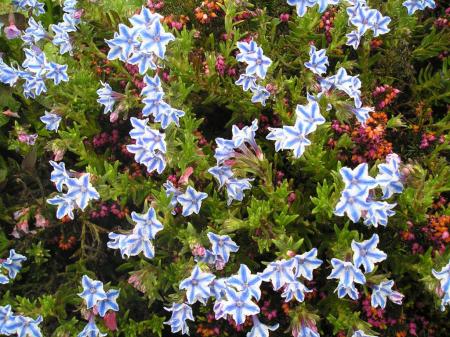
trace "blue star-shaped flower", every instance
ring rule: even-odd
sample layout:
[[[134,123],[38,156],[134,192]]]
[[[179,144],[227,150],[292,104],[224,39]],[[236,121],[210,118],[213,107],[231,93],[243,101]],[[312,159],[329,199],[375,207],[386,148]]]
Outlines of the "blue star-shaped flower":
[[[271,282],[275,291],[279,290],[281,287],[295,279],[293,271],[293,268],[295,264],[295,259],[283,260],[285,259],[271,262],[259,276],[260,276],[262,280],[267,282]]]
[[[320,109],[319,104],[315,101],[309,101],[308,105],[297,105],[296,110],[297,121],[303,122],[305,125],[305,136],[315,131],[318,125],[325,123],[325,119],[320,113]]]
[[[254,103],[261,103],[261,105],[265,106],[266,104],[266,100],[270,97],[270,93],[265,87],[260,85],[255,85],[257,86],[250,89],[253,95],[252,94],[251,102]]]
[[[141,92],[141,96],[146,96],[154,93],[163,92],[161,81],[158,75],[156,73],[155,76],[151,77],[147,75],[144,76],[143,81],[145,83],[145,87],[143,88]]]
[[[417,10],[422,10],[425,8],[424,5],[424,1],[422,0],[407,0],[402,3],[404,7],[408,8],[407,9],[408,15],[412,15]]]
[[[346,45],[351,46],[356,50],[358,47],[360,43],[362,35],[357,31],[359,30],[354,30],[347,34],[346,33],[347,40]]]
[[[304,152],[307,146],[311,144],[310,140],[306,138],[307,132],[307,125],[301,120],[297,119],[297,120],[294,126],[283,126],[284,133],[286,137],[283,144],[284,149],[289,149],[293,150],[294,158],[300,158]]]
[[[404,295],[396,291],[392,290],[393,285],[395,281],[389,280],[379,283],[381,284],[372,286],[371,305],[374,308],[380,307],[384,309],[386,305],[387,299],[388,297],[393,303],[401,305]]]
[[[96,305],[98,310],[99,316],[104,317],[107,311],[110,310],[115,311],[119,311],[119,307],[117,303],[117,299],[120,293],[120,290],[110,289],[110,290],[106,292],[106,294],[107,298],[103,300],[99,300]]]
[[[37,75],[34,75],[34,76],[30,74],[30,76],[25,77],[24,76],[25,82],[23,86],[24,91],[24,95],[25,97],[34,99],[35,98],[43,93],[45,93],[47,90],[44,80],[41,76]]]
[[[194,321],[193,312],[192,314],[192,309],[188,304],[184,303],[172,303],[172,306],[169,308],[165,307],[164,309],[172,313],[170,320],[163,323],[171,326],[171,332],[176,333],[181,331],[182,334],[189,334],[189,328],[186,322],[188,320]]]
[[[403,190],[402,177],[399,169],[400,159],[399,155],[393,154],[389,154],[386,159],[386,163],[378,165],[379,174],[376,177],[377,183],[381,186],[383,193],[383,199],[387,199],[391,197],[394,193],[401,193]]]
[[[113,111],[114,104],[116,103],[118,97],[117,95],[112,89],[108,83],[105,83],[101,82],[101,83],[103,87],[97,90],[97,94],[99,98],[98,97],[97,101],[99,104],[104,105],[104,114],[108,113]]]
[[[103,287],[103,283],[97,280],[93,280],[86,275],[83,275],[82,282],[83,292],[78,294],[86,303],[87,309],[93,308],[99,301],[108,299]]]
[[[294,266],[295,272],[295,277],[300,277],[302,276],[308,280],[313,280],[313,270],[319,267],[323,262],[323,261],[317,258],[317,248],[310,249],[311,250],[300,255],[297,255],[293,258],[295,262]]]
[[[282,297],[286,303],[291,301],[294,297],[298,302],[303,302],[305,298],[304,292],[311,292],[314,290],[309,289],[302,283],[298,281],[293,279],[291,282],[287,283],[281,296],[283,296]]]
[[[127,63],[135,65],[137,65],[140,74],[143,75],[147,73],[148,69],[156,70],[158,68],[156,62],[156,57],[154,53],[137,50],[135,50],[128,60]]]
[[[268,127],[269,133],[266,137],[266,139],[270,140],[275,141],[275,151],[277,152],[284,149],[285,136],[284,129],[282,128],[276,128]]]
[[[147,153],[150,154],[142,163],[146,166],[148,174],[156,170],[158,174],[161,174],[165,168],[166,164],[165,158],[163,154],[159,152],[153,153],[151,151]]]
[[[370,107],[361,107],[357,108],[355,107],[351,107],[350,110],[361,124],[365,124],[367,120],[370,116],[370,113],[374,111],[374,108]]]
[[[241,130],[238,126],[234,125],[232,127],[232,139],[234,143],[234,147],[237,148],[246,143],[250,144],[253,147],[257,147],[257,145],[255,139],[255,134],[258,129],[258,121],[259,120],[255,119],[250,126],[244,126]]]
[[[133,128],[129,131],[129,134],[131,138],[136,140],[141,139],[142,139],[145,134],[147,133],[149,128],[148,123],[149,119],[147,118],[142,120],[134,117],[130,117],[130,122]]]
[[[121,243],[121,250],[123,255],[134,256],[138,256],[142,252],[147,259],[153,259],[155,255],[154,247],[147,233],[141,228],[137,228],[131,235],[128,235],[126,239]]]
[[[297,14],[299,17],[303,17],[306,13],[307,12],[307,8],[310,7],[314,6],[316,4],[316,0],[287,0],[287,4],[291,6],[296,6],[296,10]]]
[[[359,6],[356,10],[356,11],[354,16],[350,18],[350,22],[355,26],[356,26],[360,35],[363,35],[367,30],[371,28],[371,22],[377,11],[364,6]]]
[[[42,337],[42,334],[39,325],[42,321],[42,316],[38,316],[35,320],[29,317],[21,316],[15,316],[14,319],[9,319],[7,323],[4,325],[3,330],[6,334],[17,334],[18,337]]]
[[[198,301],[204,304],[211,295],[210,288],[211,283],[216,277],[215,275],[208,273],[202,272],[197,264],[192,271],[190,277],[185,279],[180,283],[179,288],[186,290],[188,304],[192,304]]]
[[[166,45],[175,39],[174,35],[170,33],[165,32],[163,27],[159,21],[156,21],[146,30],[141,31],[142,42],[141,49],[145,51],[154,53],[157,56],[162,59],[164,59],[166,50]]]
[[[230,252],[238,252],[239,246],[227,235],[219,235],[209,232],[207,235],[212,245],[212,252],[217,256],[221,256],[225,263],[229,262]]]
[[[143,136],[140,137],[136,143],[138,145],[142,145],[147,151],[154,152],[159,151],[165,154],[166,150],[165,134],[156,129],[152,129],[149,127],[147,127]]]
[[[70,37],[65,29],[65,27],[60,23],[56,25],[53,24],[50,26],[54,34],[52,41],[52,44],[59,47],[60,48],[59,53],[62,55],[68,52],[71,54],[72,52],[73,47],[71,41],[70,42]]]
[[[388,33],[390,30],[388,27],[389,23],[391,22],[391,18],[387,16],[383,16],[380,11],[376,11],[375,15],[371,18],[370,24],[371,24],[370,28],[373,32],[373,37],[377,37],[380,35]]]
[[[246,69],[246,75],[255,75],[262,79],[266,78],[266,74],[268,69],[272,63],[272,60],[263,54],[263,50],[259,47],[256,52],[246,55],[244,60],[248,65]]]
[[[348,190],[344,190],[339,201],[336,206],[334,211],[334,215],[343,216],[345,212],[349,218],[355,223],[358,222],[361,217],[363,211],[367,210],[369,207],[369,203],[365,200],[367,199],[368,191],[366,190],[362,190],[356,193],[352,192]]]
[[[142,6],[140,13],[138,14],[133,15],[129,20],[133,27],[138,29],[142,31],[143,30],[150,29],[153,24],[157,21],[161,20],[164,17],[157,13],[152,13],[149,8],[143,7]]]
[[[132,220],[136,223],[136,228],[141,228],[150,239],[154,239],[157,233],[164,228],[161,222],[157,219],[155,210],[151,206],[145,214],[139,214],[135,212],[132,212],[131,215]]]
[[[50,165],[53,167],[53,171],[51,172],[51,176],[50,181],[54,183],[58,191],[61,192],[64,185],[66,185],[69,178],[70,178],[68,173],[67,172],[65,167],[65,163],[63,162],[58,163],[53,161],[49,161]]]
[[[333,268],[331,274],[326,279],[338,279],[340,284],[350,287],[353,283],[364,284],[366,283],[366,279],[364,275],[361,270],[348,261],[344,261],[334,258],[331,261],[331,263]]]
[[[164,114],[168,114],[171,109],[170,105],[163,101],[164,93],[162,92],[154,92],[146,96],[142,101],[145,105],[142,111],[142,115],[145,117],[151,115],[155,117]]]
[[[378,181],[370,176],[369,177],[368,171],[368,167],[367,163],[360,164],[353,170],[347,167],[340,168],[340,173],[344,182],[346,191],[357,193],[361,191],[367,191],[374,188],[378,185]]]
[[[223,302],[223,309],[224,313],[232,316],[235,321],[237,325],[243,324],[245,322],[246,316],[256,315],[260,312],[260,308],[253,301],[249,290],[245,290],[240,292],[237,292],[231,288],[226,288],[226,295],[227,299]]]
[[[46,38],[48,35],[41,22],[36,22],[36,20],[32,17],[30,17],[28,21],[28,26],[25,31],[26,32],[22,35],[22,39],[25,43],[30,44],[36,43],[41,40]]]
[[[5,284],[9,283],[9,279],[5,274],[4,276],[1,272],[0,274],[0,284]],[[1,270],[1,263],[0,265],[0,272]],[[1,320],[0,322],[0,327],[1,325]],[[1,327],[0,329],[0,334],[1,332]]]
[[[89,309],[93,308],[99,301],[105,300],[108,298],[103,287],[103,283],[100,281],[93,280],[86,275],[81,278],[81,284],[83,287],[83,291],[78,294],[86,303],[86,308]]]
[[[352,240],[351,246],[354,253],[353,258],[354,265],[357,267],[363,266],[366,273],[372,272],[376,263],[381,262],[387,258],[387,254],[377,248],[379,241],[379,237],[377,234],[373,234],[373,236],[368,240],[359,243],[354,240]]]
[[[337,292],[338,296],[339,299],[343,298],[348,295],[350,298],[356,301],[358,298],[359,293],[354,284],[352,282],[350,285],[346,285],[341,282],[343,281],[339,281],[338,287],[336,288],[334,292]]]
[[[53,80],[55,85],[58,85],[61,81],[68,82],[69,78],[67,74],[67,70],[68,66],[59,64],[53,62],[49,62],[48,64],[47,62],[47,70],[46,77],[47,79],[51,79]]]
[[[111,48],[108,54],[108,59],[111,60],[118,58],[122,61],[126,62],[132,53],[140,44],[138,39],[140,31],[135,28],[131,28],[123,24],[119,24],[118,28],[119,30],[119,34],[115,35],[112,40],[106,40],[107,44],[116,48]]]
[[[241,74],[239,78],[235,83],[236,85],[240,85],[242,86],[244,91],[248,91],[249,90],[254,89],[257,87],[256,80],[257,80],[256,76],[253,75]]]
[[[226,280],[226,284],[235,287],[239,291],[243,291],[248,289],[252,297],[259,301],[261,296],[261,292],[260,288],[262,281],[261,277],[258,275],[253,275],[250,270],[245,264],[241,264],[237,274],[230,277]]]
[[[252,319],[253,325],[251,331],[247,333],[246,337],[269,337],[269,331],[274,331],[278,329],[279,325],[278,323],[277,323],[273,325],[267,325],[260,322],[257,316],[258,315],[252,315]]]
[[[5,325],[11,320],[14,320],[14,316],[12,313],[10,304],[5,306],[0,306],[0,333],[1,333],[5,334],[6,332],[4,330]]]
[[[208,194],[203,192],[198,192],[189,185],[185,193],[178,196],[177,201],[181,204],[183,209],[181,214],[186,217],[193,213],[198,214],[200,210],[202,204],[202,200],[206,199],[208,196]]]
[[[388,218],[396,213],[392,210],[397,204],[390,204],[386,202],[371,201],[367,204],[369,205],[365,217],[364,224],[369,226],[371,225],[375,227],[375,229],[379,225],[386,227],[388,222]]]
[[[312,44],[310,47],[309,57],[310,55],[310,59],[309,61],[304,63],[305,67],[309,69],[314,73],[318,75],[321,75],[327,72],[327,65],[329,65],[328,57],[326,55],[326,49],[322,49],[317,51],[316,47]]]
[[[228,166],[215,166],[208,169],[208,172],[218,181],[219,185],[219,189],[223,187],[229,180],[233,175],[233,173],[230,167]]]
[[[26,257],[20,254],[16,253],[14,249],[11,249],[9,253],[9,257],[1,264],[1,268],[2,267],[8,271],[8,274],[9,278],[13,279],[15,278],[22,267],[22,262],[26,261],[27,259]]]
[[[434,277],[438,279],[440,283],[440,287],[442,291],[443,292],[447,294],[450,293],[450,260],[449,263],[445,266],[439,272],[434,269],[432,269],[432,273]]]
[[[91,319],[87,325],[84,328],[77,336],[78,337],[103,337],[108,335],[105,333],[101,333],[99,329],[97,327],[95,323],[94,319]]]
[[[75,203],[73,199],[66,196],[68,195],[57,195],[53,198],[47,199],[47,203],[51,205],[57,205],[58,207],[56,214],[57,219],[62,219],[66,214],[69,218],[73,220],[74,216],[73,211],[75,207]]]
[[[305,322],[302,322],[302,323],[299,330],[297,330],[298,332],[298,337],[320,337],[319,333],[315,330],[313,330],[313,327],[309,326],[310,325]]]
[[[244,191],[247,190],[251,189],[252,187],[250,183],[253,179],[244,178],[240,179],[234,178],[230,178],[226,184],[227,196],[227,205],[230,206],[233,200],[240,201],[242,201],[244,197]]]
[[[239,62],[245,62],[246,57],[252,54],[256,53],[259,47],[255,41],[251,40],[252,41],[248,42],[243,41],[237,42],[237,48],[239,49],[239,53],[236,56],[236,60]]]
[[[67,181],[68,190],[67,197],[72,199],[82,211],[86,208],[90,200],[99,200],[100,196],[95,188],[91,185],[90,181],[90,173],[85,173],[79,178],[69,178]]]
[[[185,112],[181,110],[172,108],[171,108],[167,111],[163,111],[159,114],[155,116],[154,121],[159,123],[161,124],[161,128],[165,129],[172,123],[179,127],[179,118],[184,116]]]
[[[44,116],[41,116],[40,119],[45,125],[45,128],[50,131],[57,131],[62,118],[58,115],[57,114],[46,111],[45,112]]]
[[[0,82],[7,84],[11,86],[15,85],[15,84],[19,78],[18,71],[12,67],[11,67],[4,63],[4,62],[0,56]]]

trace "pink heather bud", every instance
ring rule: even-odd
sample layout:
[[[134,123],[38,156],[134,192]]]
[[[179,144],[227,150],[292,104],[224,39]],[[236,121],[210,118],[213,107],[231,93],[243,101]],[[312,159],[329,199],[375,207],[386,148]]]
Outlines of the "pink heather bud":
[[[287,256],[289,256],[291,258],[295,256],[296,255],[294,251],[290,250],[287,251]]]
[[[115,123],[118,119],[119,118],[119,114],[117,110],[117,109],[113,111],[110,115],[110,121],[111,123]]]
[[[283,13],[279,15],[281,16],[279,17],[282,22],[288,22],[290,17],[291,16],[287,13]]]
[[[215,266],[216,270],[223,270],[224,266],[225,268],[225,263],[223,259],[221,257],[217,257],[216,261],[215,262]]]
[[[39,213],[38,212],[35,216],[35,226],[41,228],[45,228],[49,226],[49,221]]]
[[[448,231],[444,231],[442,234],[442,238],[445,239],[447,239],[449,236],[449,232]]]
[[[4,30],[5,35],[7,39],[12,40],[10,39],[14,39],[21,35],[21,32],[14,23],[11,23],[11,24],[5,27]]]
[[[178,181],[179,184],[182,185],[186,185],[188,182],[190,175],[192,175],[194,171],[195,170],[191,167],[188,167],[184,172]]]
[[[192,247],[192,249],[191,251],[193,256],[200,256],[200,257],[205,255],[206,251],[205,247],[197,243]]]
[[[84,9],[79,9],[75,11],[73,15],[74,18],[76,19],[80,19],[84,14]]]
[[[61,161],[63,159],[65,152],[65,150],[63,149],[55,149],[53,153],[54,157],[54,161]]]
[[[117,324],[116,315],[114,311],[108,311],[105,315],[103,319],[104,322],[106,327],[111,331],[113,331],[117,330]]]
[[[295,192],[291,192],[288,197],[288,203],[291,204],[296,200],[296,196]]]

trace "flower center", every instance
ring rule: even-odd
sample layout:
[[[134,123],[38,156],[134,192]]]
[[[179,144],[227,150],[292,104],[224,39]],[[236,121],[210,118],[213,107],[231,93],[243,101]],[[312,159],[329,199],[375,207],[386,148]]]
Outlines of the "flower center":
[[[90,291],[91,294],[94,294],[96,291],[97,290],[93,287],[91,287],[89,291]]]
[[[237,301],[236,304],[237,307],[242,307],[243,303],[242,301]]]

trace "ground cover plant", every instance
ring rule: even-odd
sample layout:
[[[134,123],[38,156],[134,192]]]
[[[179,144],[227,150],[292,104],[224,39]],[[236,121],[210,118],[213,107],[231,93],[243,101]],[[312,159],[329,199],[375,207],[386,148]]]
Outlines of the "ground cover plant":
[[[444,0],[259,0],[182,0],[1,0],[0,13],[0,336],[127,336],[245,336],[249,337],[386,336],[449,336],[450,272],[449,154],[450,104],[450,8]]]

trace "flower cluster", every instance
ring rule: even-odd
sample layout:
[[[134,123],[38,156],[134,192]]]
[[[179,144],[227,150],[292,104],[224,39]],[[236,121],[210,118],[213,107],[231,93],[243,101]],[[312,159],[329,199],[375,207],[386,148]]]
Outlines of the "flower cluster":
[[[10,305],[0,306],[0,334],[9,335],[17,334],[17,336],[22,337],[26,336],[31,337],[42,337],[42,334],[39,325],[42,321],[42,316],[39,316],[35,319],[28,317],[20,315],[14,315]]]
[[[109,310],[114,311],[119,311],[119,307],[117,303],[117,299],[119,296],[120,290],[111,289],[105,292],[103,283],[97,280],[93,280],[86,275],[82,276],[82,283],[83,291],[78,294],[85,302],[87,309],[92,309],[94,313],[98,313],[101,317],[105,317],[105,316]],[[104,336],[108,335],[100,332],[95,323],[94,319],[95,315],[90,315],[88,323],[82,331],[78,335],[78,337],[93,337]]]
[[[354,283],[363,285],[367,283],[364,274],[373,272],[376,264],[386,259],[387,255],[382,251],[377,248],[379,241],[379,236],[375,233],[370,239],[362,242],[357,242],[353,240],[351,246],[353,253],[353,263],[349,261],[344,261],[334,258],[331,261],[333,269],[327,279],[339,279],[338,287],[336,289],[339,298],[343,298],[347,295],[354,300],[358,299],[359,293]],[[397,304],[402,304],[403,295],[396,291],[391,290],[395,282],[388,280],[372,286],[371,306],[374,308],[378,307],[385,308],[388,297],[393,302]],[[364,269],[364,272],[360,269],[361,265]]]
[[[188,333],[187,319],[193,320],[192,311],[189,305],[199,302],[205,305],[210,297],[215,297],[214,311],[216,320],[231,316],[237,325],[242,325],[248,316],[252,318],[253,326],[247,336],[268,336],[269,332],[278,329],[278,324],[269,326],[260,322],[258,315],[260,309],[253,300],[259,301],[261,297],[261,285],[263,281],[270,282],[275,290],[283,289],[282,297],[286,303],[295,299],[299,302],[304,302],[306,292],[312,292],[298,279],[302,277],[311,282],[313,275],[313,271],[321,265],[322,261],[317,258],[317,249],[314,248],[308,252],[293,257],[287,260],[278,260],[270,263],[262,273],[252,274],[250,269],[245,264],[241,264],[237,274],[224,278],[217,278],[213,274],[202,271],[199,266],[195,266],[190,276],[180,283],[180,289],[186,289],[187,303],[179,304],[172,304],[172,308],[165,309],[172,312],[172,318],[166,323],[172,326],[172,332]],[[212,250],[205,254],[201,262],[207,262],[207,256],[220,257],[224,262],[228,261],[230,252],[236,252],[239,248],[229,237],[208,233],[208,237],[212,244]]]
[[[133,27],[129,27],[123,24],[119,24],[119,33],[114,33],[114,38],[106,41],[110,49],[108,53],[108,59],[113,60],[118,59],[124,62],[139,66],[139,71],[142,75],[146,73],[148,69],[157,70],[157,59],[165,59],[166,45],[176,38],[170,33],[165,32],[164,28],[161,23],[162,16],[156,12],[152,13],[148,8],[142,7],[140,13],[132,16],[129,20]]]
[[[152,129],[148,124],[148,119],[140,119],[133,117],[129,120],[134,128],[130,130],[130,136],[136,143],[127,145],[127,150],[134,155],[135,161],[146,166],[149,173],[155,170],[160,174],[165,170],[166,162],[165,155],[166,149],[165,134],[156,129]]]
[[[381,187],[383,194],[382,198],[387,199],[396,193],[401,193],[403,189],[402,179],[399,167],[400,159],[396,154],[391,154],[386,159],[386,163],[378,164],[379,173],[375,179],[368,175],[368,166],[366,163],[360,164],[353,170],[347,167],[341,168],[340,173],[346,186],[342,192],[341,197],[334,211],[334,215],[343,216],[345,212],[349,218],[356,224],[362,216],[364,219],[364,225],[378,227],[378,225],[386,226],[388,221],[388,217],[396,213],[392,210],[396,204],[390,204],[384,201],[378,201],[374,200],[375,195],[373,191],[377,186]]]
[[[232,169],[233,165],[238,161],[245,158],[254,161],[262,160],[263,157],[261,149],[256,142],[255,135],[258,128],[258,121],[255,119],[250,126],[245,126],[241,128],[235,125],[232,126],[232,139],[216,138],[216,142],[217,146],[215,150],[215,156],[217,165],[207,170],[219,183],[219,189],[225,186],[227,193],[227,204],[230,206],[233,200],[242,201],[244,197],[244,191],[251,189],[251,178],[236,178]]]
[[[20,254],[16,253],[14,249],[10,249],[9,256],[6,260],[0,260],[0,284],[7,284],[11,280],[15,279],[17,275],[20,271],[22,267],[22,263],[28,259],[26,257]],[[3,272],[4,269],[7,273],[6,276]],[[0,330],[1,333],[1,327]]]
[[[52,24],[50,27],[54,35],[49,34],[43,27],[41,22],[36,20],[32,17],[29,18],[28,27],[23,33],[14,29],[8,30],[15,33],[8,38],[15,38],[20,36],[24,43],[29,48],[24,48],[25,58],[22,64],[22,69],[17,69],[4,63],[0,57],[0,82],[14,86],[20,78],[24,80],[23,91],[26,98],[34,98],[47,91],[44,79],[53,80],[55,85],[69,81],[67,73],[67,65],[59,64],[52,61],[48,62],[45,54],[36,44],[42,40],[50,39],[52,43],[60,48],[60,54],[64,54],[72,51],[72,45],[68,34],[77,30],[81,14],[75,7],[77,2],[74,0],[65,0],[63,10],[64,10],[63,21],[57,24]],[[27,8],[34,9],[39,14],[44,13],[44,4],[37,1],[15,1],[14,3],[19,9],[27,10]],[[56,130],[55,125],[48,130]]]
[[[150,259],[154,258],[155,253],[154,251],[154,247],[151,240],[155,239],[157,233],[163,229],[162,223],[157,219],[155,211],[151,206],[146,213],[140,214],[133,212],[131,214],[131,219],[135,222],[135,226],[130,234],[123,234],[109,233],[109,237],[110,241],[106,245],[112,249],[119,249],[121,253],[122,257],[138,256],[143,251],[144,256]]]
[[[67,215],[70,219],[74,219],[74,215],[73,211],[78,207],[83,212],[87,206],[90,200],[98,200],[100,196],[95,188],[90,183],[90,173],[85,173],[78,177],[72,177],[66,170],[64,162],[56,163],[58,162],[51,161],[49,162],[53,169],[50,179],[55,185],[58,192],[62,192],[65,188],[67,193],[62,193],[55,196],[53,198],[47,199],[47,203],[53,205],[57,205],[58,207],[56,214],[57,219],[61,219]]]
[[[388,33],[391,30],[387,27],[391,21],[391,18],[387,16],[383,16],[380,11],[368,7],[365,1],[355,1],[353,5],[347,8],[347,13],[349,17],[349,21],[356,29],[347,34],[347,45],[351,46],[355,49],[357,49],[360,43],[362,37],[367,31],[371,30],[373,33],[373,37],[377,37],[380,35]]]
[[[262,48],[253,40],[248,41],[250,42],[242,41],[237,43],[237,45],[239,52],[236,56],[236,60],[247,64],[245,74],[241,74],[239,78],[236,82],[237,85],[241,85],[244,91],[250,90],[253,94],[251,100],[253,104],[259,102],[264,106],[267,99],[270,95],[269,91],[263,86],[257,83],[258,79],[265,79],[268,69],[272,63],[271,59],[264,55]]]
[[[293,150],[294,157],[297,158],[301,157],[305,150],[311,143],[311,142],[306,136],[316,130],[318,125],[325,123],[325,119],[320,112],[320,107],[316,97],[308,94],[308,104],[304,105],[297,105],[296,110],[296,121],[294,126],[284,126],[281,128],[269,128],[270,133],[266,137],[266,138],[275,142],[275,151],[286,150]],[[311,59],[310,66],[313,67],[324,67],[324,63],[320,66],[318,64],[313,64]],[[314,71],[323,71],[315,69]]]
[[[202,201],[208,197],[208,194],[204,192],[200,192],[196,191],[193,187],[189,186],[186,189],[184,193],[178,188],[169,180],[163,185],[166,191],[167,196],[171,197],[171,204],[174,208],[179,203],[182,207],[182,215],[185,217],[189,216],[193,214],[198,214],[202,205]],[[175,210],[172,212],[175,213]]]
[[[225,235],[219,235],[209,232],[207,235],[212,247],[211,250],[205,249],[195,249],[195,259],[199,262],[203,262],[215,267],[217,271],[218,270],[222,270],[227,262],[229,261],[231,251],[232,252],[238,252],[239,247],[229,236]]]

